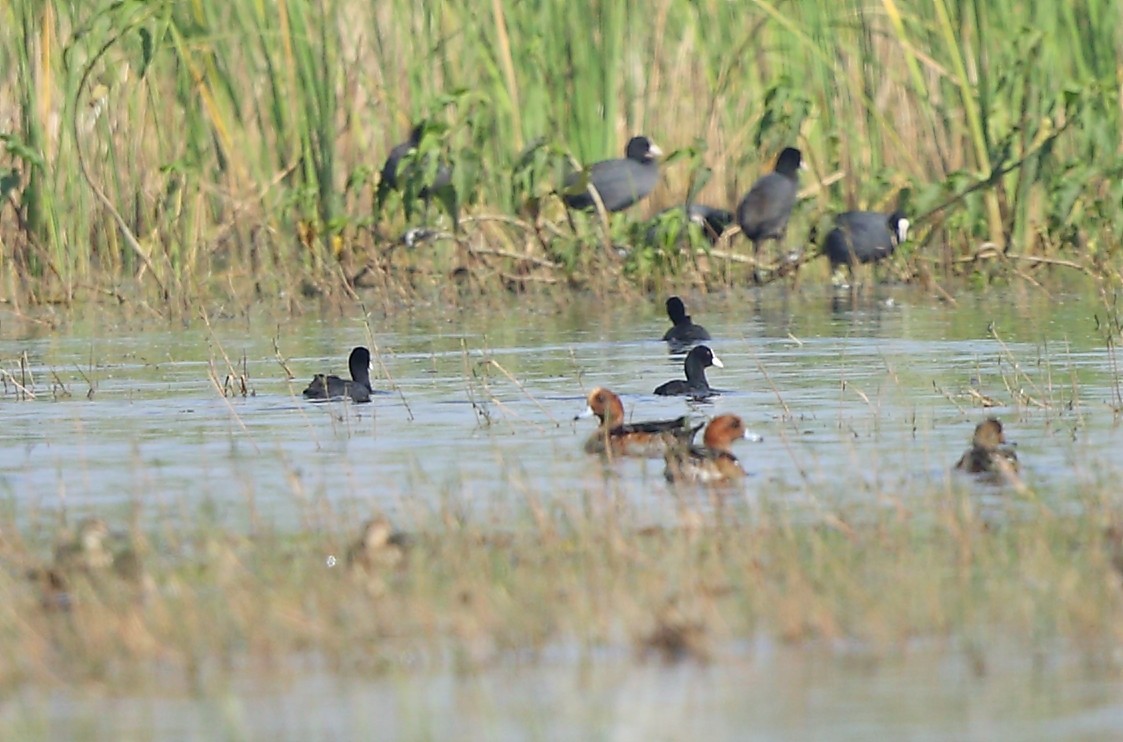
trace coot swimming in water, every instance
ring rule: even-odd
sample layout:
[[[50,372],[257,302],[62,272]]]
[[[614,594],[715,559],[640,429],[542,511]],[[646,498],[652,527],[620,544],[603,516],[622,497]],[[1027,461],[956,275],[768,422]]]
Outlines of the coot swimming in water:
[[[687,355],[684,362],[685,378],[668,381],[655,389],[653,394],[665,396],[690,396],[700,398],[711,396],[715,393],[709,385],[705,375],[705,369],[711,366],[724,367],[722,362],[711,350],[708,346],[700,345],[693,348]]]
[[[334,375],[316,374],[310,384],[303,392],[303,396],[308,399],[321,400],[340,398],[349,398],[355,402],[370,402],[372,390],[370,379],[370,370],[371,356],[369,350],[361,346],[353,349],[350,354],[348,364],[352,380],[346,380]]]
[[[683,345],[696,342],[710,340],[711,336],[703,326],[694,323],[687,313],[683,301],[677,296],[672,296],[666,300],[666,311],[673,325],[663,336],[663,340],[672,344]]]

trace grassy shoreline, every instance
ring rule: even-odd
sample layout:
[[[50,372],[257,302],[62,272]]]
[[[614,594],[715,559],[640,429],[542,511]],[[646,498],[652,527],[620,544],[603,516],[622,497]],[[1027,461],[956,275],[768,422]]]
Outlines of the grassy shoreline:
[[[44,581],[27,579],[27,570],[50,564],[51,534],[3,522],[0,637],[10,661],[0,672],[0,687],[103,684],[139,690],[153,673],[177,676],[198,691],[203,667],[210,682],[226,682],[248,667],[268,668],[309,652],[318,655],[346,676],[443,666],[469,671],[503,663],[506,656],[532,657],[548,646],[623,648],[638,657],[720,662],[725,647],[763,635],[790,646],[860,647],[873,658],[899,656],[920,639],[976,654],[984,667],[990,642],[1000,639],[1036,653],[1064,644],[1105,659],[1123,642],[1118,619],[1123,603],[1123,513],[1110,497],[1079,496],[1080,510],[1062,514],[1018,497],[999,513],[980,504],[977,488],[941,486],[905,507],[871,509],[861,514],[825,505],[817,522],[791,518],[785,506],[765,496],[753,509],[736,497],[701,508],[682,498],[677,525],[653,526],[644,517],[593,494],[590,507],[528,502],[526,514],[505,527],[450,511],[434,512],[409,529],[405,547],[377,553],[365,567],[348,566],[347,552],[358,534],[346,524],[298,532],[232,529],[213,522],[135,527],[124,541],[140,555],[146,584],[108,568],[80,567],[66,574],[68,602],[49,599]]]
[[[567,301],[660,291],[741,287],[753,270],[745,242],[642,245],[633,224],[695,191],[707,203],[730,207],[787,143],[800,145],[811,165],[787,241],[794,248],[834,210],[884,207],[908,190],[919,237],[895,258],[889,274],[947,295],[944,285],[1023,282],[1022,291],[1074,281],[1102,292],[1104,342],[1112,353],[1120,325],[1111,289],[1123,284],[1122,29],[1112,0],[808,2],[516,2],[358,3],[39,3],[17,0],[0,10],[0,79],[13,94],[0,101],[0,297],[19,321],[36,322],[34,304],[63,307],[28,336],[80,319],[69,308],[84,301],[119,303],[146,316],[249,315],[263,304],[291,316],[316,303],[372,318],[421,304],[504,304],[525,291]],[[1034,499],[1009,493],[997,509],[974,486],[933,482],[917,493],[869,492],[868,510],[824,501],[813,518],[793,516],[777,493],[759,492],[759,503],[681,499],[676,523],[657,526],[604,490],[509,494],[525,511],[505,525],[437,505],[404,524],[412,544],[401,554],[378,557],[369,572],[348,571],[346,553],[358,534],[353,513],[318,513],[299,531],[231,526],[204,515],[155,526],[136,513],[109,522],[144,564],[139,582],[105,567],[56,566],[57,534],[9,503],[0,517],[0,652],[0,686],[143,690],[154,678],[174,676],[200,695],[244,671],[266,673],[295,656],[314,654],[342,673],[383,675],[418,659],[467,673],[560,646],[617,649],[641,658],[720,663],[724,648],[763,634],[786,645],[860,647],[874,657],[899,656],[918,640],[965,652],[985,672],[990,642],[1000,638],[1031,654],[1063,643],[1118,674],[1123,604],[1123,510],[1107,480]],[[646,132],[670,153],[654,196],[623,219],[569,221],[551,193],[566,162],[617,156],[630,133]],[[396,199],[380,214],[373,205],[382,159],[420,118],[435,125],[424,148],[452,159],[463,209],[458,233],[440,212],[409,220]],[[408,227],[434,226],[438,237],[415,247],[401,244]],[[1049,374],[1045,373],[1049,417],[1070,408]],[[1021,374],[1040,360],[998,351]],[[806,282],[826,281],[823,260],[800,271]],[[1004,392],[1017,405],[1025,399],[1016,375]],[[634,311],[623,302],[606,303],[604,313]]]
[[[634,219],[682,202],[692,189],[706,202],[730,207],[785,144],[799,144],[812,166],[789,235],[790,246],[802,245],[811,225],[844,208],[886,208],[906,188],[920,237],[897,264],[900,275],[923,281],[963,273],[1034,280],[1042,268],[1082,271],[1119,285],[1123,169],[1117,162],[1123,131],[1118,60],[1123,40],[1110,0],[946,3],[753,3],[745,9],[721,2],[644,5],[495,2],[482,12],[452,0],[424,8],[398,1],[378,6],[335,0],[317,6],[196,3],[191,6],[12,3],[4,12],[11,43],[0,57],[0,75],[14,92],[0,108],[1,292],[11,302],[63,302],[142,295],[154,306],[184,306],[207,295],[343,295],[366,282],[385,295],[409,296],[454,278],[483,293],[577,286],[605,292],[685,280],[720,285],[741,282],[750,271],[740,239],[707,256],[705,246],[639,245],[623,219],[608,234],[592,219],[572,231],[550,193],[563,162],[616,156],[630,134],[643,130],[672,152],[659,189]],[[372,206],[378,168],[389,149],[420,118],[437,125],[426,145],[453,159],[464,219],[459,235],[411,250],[395,244],[408,226],[397,203],[377,215]],[[609,241],[635,248],[623,259],[601,248]],[[452,227],[433,213],[440,232]]]

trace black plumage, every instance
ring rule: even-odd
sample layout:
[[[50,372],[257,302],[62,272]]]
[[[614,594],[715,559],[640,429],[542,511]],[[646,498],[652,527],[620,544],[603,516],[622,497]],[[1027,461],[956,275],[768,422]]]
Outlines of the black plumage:
[[[759,178],[742,199],[737,208],[736,217],[742,232],[753,244],[754,255],[758,255],[761,243],[769,239],[782,239],[798,192],[798,171],[803,166],[800,150],[789,147],[782,151],[773,172]]]
[[[839,214],[835,219],[835,227],[828,233],[823,249],[833,267],[844,265],[851,266],[879,261],[891,255],[900,243],[906,240],[910,222],[900,210],[889,214],[866,211],[852,211]]]
[[[638,136],[629,140],[624,158],[596,162],[584,170],[571,173],[566,177],[562,197],[568,207],[579,210],[595,208],[595,200],[591,191],[595,189],[607,211],[616,212],[627,208],[650,194],[657,184],[659,176],[657,157],[663,153],[648,137]]]
[[[685,379],[678,379],[669,381],[659,386],[654,390],[654,394],[664,396],[689,396],[699,398],[712,396],[716,392],[709,386],[705,373],[705,369],[712,366],[724,367],[722,362],[712,351],[708,346],[700,345],[693,348],[687,355],[684,362]]]
[[[308,399],[321,400],[340,398],[349,398],[355,402],[369,402],[373,391],[370,379],[370,370],[371,356],[368,349],[360,346],[353,349],[350,354],[348,363],[351,376],[350,380],[343,379],[335,375],[316,374],[311,382],[303,392],[303,396]]]

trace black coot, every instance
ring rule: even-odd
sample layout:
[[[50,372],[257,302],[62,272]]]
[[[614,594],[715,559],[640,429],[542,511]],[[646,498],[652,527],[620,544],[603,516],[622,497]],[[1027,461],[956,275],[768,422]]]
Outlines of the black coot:
[[[782,151],[773,172],[758,179],[741,201],[737,209],[737,220],[744,236],[753,243],[754,255],[759,255],[760,244],[767,239],[782,239],[798,192],[798,172],[802,165],[801,152],[797,149],[789,147]]]
[[[402,190],[411,179],[418,178],[426,181],[415,195],[427,204],[433,196],[443,202],[451,217],[455,220],[457,215],[455,190],[452,185],[452,169],[446,162],[437,161],[431,174],[427,172],[432,162],[415,160],[410,163],[410,169],[406,172],[401,171],[402,162],[409,154],[420,146],[425,132],[425,124],[417,124],[412,129],[408,140],[397,145],[392,148],[381,170],[380,180],[376,195],[376,207],[380,211],[391,191]],[[406,203],[407,215],[411,206]]]
[[[827,236],[823,250],[828,257],[833,268],[844,265],[851,266],[879,261],[891,255],[899,244],[906,240],[910,223],[901,211],[896,211],[891,214],[865,211],[852,211],[836,215],[835,226]]]
[[[573,209],[584,210],[595,208],[595,201],[590,189],[595,189],[608,212],[616,212],[627,208],[648,195],[655,187],[659,178],[657,157],[663,153],[648,137],[636,136],[627,143],[626,158],[601,161],[593,164],[583,171],[570,173],[565,179],[562,197],[567,206]]]
[[[321,400],[340,398],[349,398],[355,402],[370,402],[372,390],[370,378],[371,355],[368,349],[360,346],[353,349],[350,354],[348,364],[352,380],[346,380],[334,375],[316,374],[310,384],[303,392],[303,396],[308,399]]]
[[[642,231],[637,232],[637,238],[642,240],[648,245],[659,248],[686,248],[693,244],[692,233],[696,226],[700,237],[708,241],[711,245],[716,244],[722,233],[734,220],[734,215],[730,211],[700,204],[690,204],[685,207],[677,206],[661,211],[647,223],[639,226]]]
[[[705,376],[705,369],[711,366],[723,367],[723,363],[711,350],[707,345],[695,346],[687,355],[684,364],[686,379],[671,380],[661,385],[654,390],[654,394],[665,396],[680,396],[707,397],[714,394]]]
[[[697,342],[710,340],[712,338],[703,326],[693,323],[692,318],[687,314],[683,301],[677,296],[672,296],[666,300],[666,311],[673,325],[663,336],[663,340],[677,346]]]
[[[700,225],[711,243],[716,243],[721,234],[734,222],[734,214],[728,210],[695,203],[687,206],[687,214],[690,220]]]

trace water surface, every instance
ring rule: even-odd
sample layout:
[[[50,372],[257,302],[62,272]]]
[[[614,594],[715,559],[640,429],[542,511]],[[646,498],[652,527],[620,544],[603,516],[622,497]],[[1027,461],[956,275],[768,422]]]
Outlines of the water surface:
[[[814,292],[688,298],[688,308],[716,339],[710,344],[726,365],[709,373],[721,395],[706,404],[652,395],[655,385],[681,374],[682,359],[658,340],[667,326],[660,302],[576,303],[564,310],[514,303],[502,311],[428,310],[390,317],[318,316],[282,320],[266,315],[173,327],[124,322],[100,311],[78,312],[54,329],[16,316],[0,316],[0,367],[9,373],[0,402],[0,490],[18,512],[111,512],[139,504],[142,517],[160,519],[209,507],[233,524],[261,518],[282,528],[299,528],[319,503],[361,516],[379,509],[402,526],[447,502],[516,523],[528,496],[572,502],[607,487],[653,524],[674,519],[678,500],[663,479],[661,461],[602,462],[581,452],[594,422],[573,420],[591,387],[606,386],[621,394],[634,420],[738,412],[764,441],[738,445],[750,477],[734,497],[748,509],[763,500],[813,522],[824,507],[853,512],[889,506],[923,510],[933,487],[978,487],[978,497],[1010,502],[1010,494],[952,477],[950,470],[982,416],[999,415],[1016,443],[1027,484],[1053,507],[1076,507],[1078,493],[1117,478],[1119,356],[1095,322],[1104,310],[1092,297],[1037,294],[962,296],[955,307],[906,289],[885,289],[856,305]],[[142,738],[239,736],[303,738],[316,731],[339,737],[596,738],[644,739],[821,737],[945,739],[1098,737],[1123,725],[1116,679],[1087,671],[1083,658],[1059,652],[1044,671],[1028,672],[1016,649],[998,654],[986,677],[976,677],[958,651],[855,664],[834,653],[771,647],[766,641],[707,666],[637,661],[629,654],[579,658],[567,647],[544,659],[489,668],[469,676],[419,669],[378,680],[338,677],[315,667],[294,673],[277,686],[233,688],[206,698],[162,694],[90,699],[79,691],[29,692],[0,713],[10,729]],[[374,385],[385,392],[368,405],[306,403],[299,393],[316,371],[344,373],[349,349],[372,341],[377,353]],[[228,374],[244,372],[251,396],[223,396],[221,388]],[[23,399],[11,380],[31,383],[36,399]]]
[[[592,386],[606,386],[620,393],[633,420],[737,412],[765,441],[738,447],[751,476],[747,492],[781,494],[797,506],[805,494],[860,501],[888,479],[903,486],[945,476],[984,414],[999,414],[1025,463],[1027,481],[1046,491],[1101,477],[1118,437],[1113,411],[1119,373],[1093,318],[1102,308],[1077,296],[1057,301],[1031,294],[1015,305],[997,296],[965,297],[956,308],[901,290],[850,307],[833,305],[829,295],[691,301],[691,312],[718,338],[710,344],[726,365],[708,374],[722,395],[704,404],[650,394],[657,384],[682,374],[681,359],[658,340],[667,324],[658,304],[604,307],[576,305],[566,311],[439,312],[370,319],[377,352],[375,386],[387,392],[368,405],[307,403],[299,395],[313,373],[329,370],[346,375],[346,355],[352,346],[369,342],[361,317],[308,318],[271,326],[267,320],[141,331],[91,315],[48,333],[8,320],[0,337],[0,364],[19,379],[19,357],[26,354],[38,399],[20,402],[10,382],[4,396],[0,488],[11,497],[46,507],[99,507],[136,501],[152,505],[209,502],[238,509],[249,502],[284,523],[303,502],[322,497],[395,513],[405,499],[435,506],[447,494],[492,508],[521,490],[562,497],[603,481],[605,472],[580,450],[594,422],[573,420]],[[659,462],[624,461],[612,466],[616,488],[657,515],[668,498]],[[252,397],[223,397],[219,388],[230,372],[246,370]],[[998,406],[983,410],[984,395]]]

